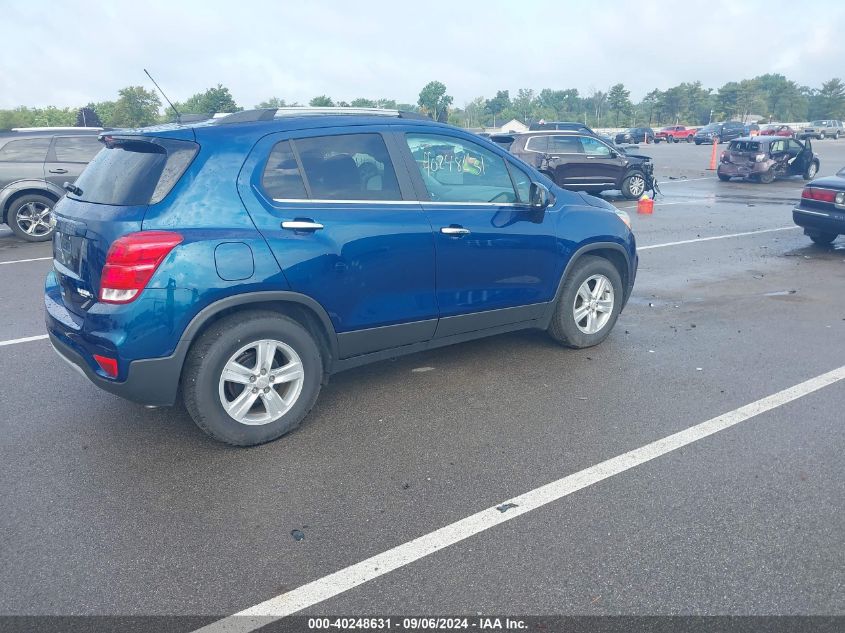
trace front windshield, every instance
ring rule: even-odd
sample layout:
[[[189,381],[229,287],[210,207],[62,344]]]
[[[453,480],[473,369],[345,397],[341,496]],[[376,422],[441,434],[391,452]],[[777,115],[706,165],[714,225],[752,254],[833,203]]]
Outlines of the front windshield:
[[[704,132],[713,131],[717,129],[717,124],[709,124],[702,128],[701,131]]]
[[[816,126],[825,126],[827,125],[827,121],[821,120],[816,120],[818,121],[813,121],[811,125]]]

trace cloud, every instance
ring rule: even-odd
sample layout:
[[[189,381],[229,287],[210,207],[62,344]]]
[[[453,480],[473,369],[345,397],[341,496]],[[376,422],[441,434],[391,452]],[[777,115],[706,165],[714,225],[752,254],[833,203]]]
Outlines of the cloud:
[[[726,82],[779,71],[797,82],[815,87],[843,71],[839,63],[845,56],[845,2],[815,2],[811,8],[775,0],[738,3],[726,0],[686,5],[662,0],[639,0],[634,11],[623,2],[588,3],[559,1],[462,3],[335,2],[318,0],[297,3],[256,0],[240,3],[198,0],[130,2],[123,0],[54,3],[46,0],[5,0],[4,5],[4,54],[0,60],[0,107],[57,105],[70,106],[114,98],[120,87],[149,83],[141,70],[148,67],[171,98],[180,101],[219,82],[229,87],[239,104],[249,107],[273,95],[302,103],[321,93],[340,99],[387,97],[414,103],[422,86],[432,79],[443,81],[459,106],[479,95],[491,96],[499,89],[576,87],[582,92],[623,82],[637,100],[650,90],[697,80],[714,89]]]

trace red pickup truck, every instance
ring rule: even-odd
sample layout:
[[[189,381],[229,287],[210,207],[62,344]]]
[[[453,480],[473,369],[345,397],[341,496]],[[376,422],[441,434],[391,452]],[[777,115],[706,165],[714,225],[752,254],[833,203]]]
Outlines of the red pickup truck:
[[[655,134],[654,142],[658,143],[662,141],[677,143],[684,139],[687,142],[693,142],[693,138],[698,128],[690,128],[683,126],[668,126],[663,128]]]

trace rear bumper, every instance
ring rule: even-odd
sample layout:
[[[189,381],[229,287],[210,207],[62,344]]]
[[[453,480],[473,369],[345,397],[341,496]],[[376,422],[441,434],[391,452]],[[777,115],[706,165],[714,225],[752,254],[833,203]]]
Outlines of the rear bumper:
[[[66,309],[55,275],[51,272],[47,277],[44,294],[46,327],[51,343],[59,356],[98,387],[125,398],[145,405],[168,406],[176,402],[182,366],[188,345],[180,341],[173,353],[167,356],[148,358],[126,358],[122,351],[122,346],[115,344],[115,340],[121,341],[121,322],[113,315],[116,332],[86,329],[93,323],[92,319],[85,319]],[[95,353],[119,360],[118,379],[109,378],[94,360]]]
[[[830,212],[817,209],[812,210],[795,207],[793,210],[793,220],[795,224],[803,228],[806,233],[831,233],[841,235],[845,234],[845,212],[831,211]]]
[[[754,165],[739,165],[732,163],[720,163],[717,169],[717,173],[722,175],[734,177],[748,177],[765,172],[766,170],[761,167],[764,163],[754,163]]]
[[[91,364],[85,357],[86,353],[78,350],[69,343],[52,332],[48,332],[51,343],[58,355],[74,369],[86,377],[94,384],[104,390],[124,398],[141,404],[153,406],[169,406],[175,405],[183,360],[174,356],[156,359],[135,360],[130,363],[126,380],[122,381],[111,380],[100,376],[91,368]]]

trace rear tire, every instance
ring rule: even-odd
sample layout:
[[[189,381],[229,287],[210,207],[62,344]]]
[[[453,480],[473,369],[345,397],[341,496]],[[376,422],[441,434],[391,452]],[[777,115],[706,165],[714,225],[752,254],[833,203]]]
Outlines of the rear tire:
[[[52,212],[55,202],[52,198],[37,194],[29,194],[16,199],[10,206],[7,216],[8,225],[17,237],[30,242],[43,242],[51,239],[55,229],[55,220]]]
[[[184,403],[194,422],[211,437],[233,446],[253,446],[274,440],[296,428],[314,405],[320,390],[323,376],[323,362],[317,343],[305,328],[297,322],[279,313],[268,311],[251,311],[234,314],[212,325],[191,347],[183,371],[181,383]],[[239,399],[246,404],[239,414],[234,405]],[[266,358],[258,359],[261,349],[271,350]]]
[[[605,340],[611,331],[619,315],[624,297],[624,290],[619,272],[609,260],[601,257],[585,255],[576,262],[564,283],[548,332],[553,339],[565,346],[578,349],[594,346]],[[604,281],[605,289],[599,291],[597,297],[591,294],[598,288],[599,279]],[[585,314],[580,320],[576,320],[581,314]],[[599,311],[600,306],[608,311]],[[594,320],[590,323],[591,314]],[[589,302],[584,299],[589,296]]]
[[[836,234],[832,234],[825,233],[821,234],[813,234],[809,235],[810,239],[816,244],[822,246],[828,246],[839,236]]]
[[[693,136],[691,135],[687,137],[686,141],[689,143],[693,142]]]
[[[812,180],[817,175],[818,169],[818,164],[816,161],[812,161],[807,167],[807,168],[802,176],[804,180]]]

